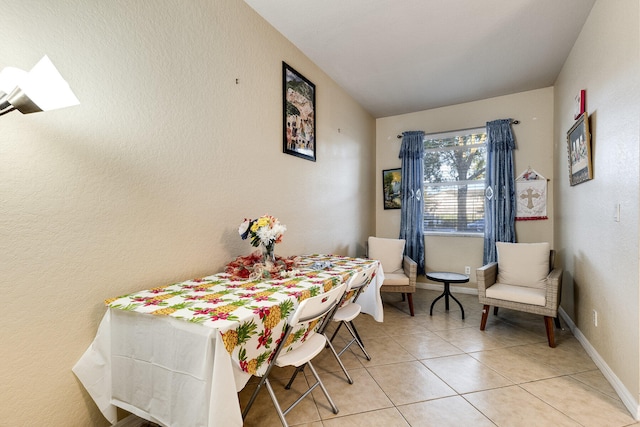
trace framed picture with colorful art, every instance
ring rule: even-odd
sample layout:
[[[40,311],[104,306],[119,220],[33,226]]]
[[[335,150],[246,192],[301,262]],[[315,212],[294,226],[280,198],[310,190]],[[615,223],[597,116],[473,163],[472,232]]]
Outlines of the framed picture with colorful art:
[[[569,177],[570,185],[573,186],[584,182],[593,179],[593,175],[591,149],[591,142],[588,119],[588,115],[585,111],[567,133]]]
[[[383,197],[384,209],[401,209],[401,168],[382,170],[383,190]]]
[[[315,85],[283,61],[283,152],[289,154],[312,161],[316,161],[316,116]]]

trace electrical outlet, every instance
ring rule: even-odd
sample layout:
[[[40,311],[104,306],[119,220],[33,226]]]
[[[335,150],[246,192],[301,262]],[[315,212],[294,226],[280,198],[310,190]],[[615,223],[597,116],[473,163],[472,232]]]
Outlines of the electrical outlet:
[[[595,327],[599,326],[598,325],[598,313],[594,308],[593,313],[593,322]]]
[[[465,266],[465,270],[464,270],[466,275],[469,275],[471,271],[470,268],[470,266]]]

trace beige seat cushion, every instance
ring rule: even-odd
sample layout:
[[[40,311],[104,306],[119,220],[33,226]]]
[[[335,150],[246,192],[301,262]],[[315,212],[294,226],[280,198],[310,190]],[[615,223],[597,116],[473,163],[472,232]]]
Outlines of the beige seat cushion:
[[[541,306],[545,306],[546,302],[546,290],[530,287],[517,286],[500,283],[497,283],[486,289],[486,297],[491,298],[528,304]]]
[[[409,286],[410,283],[409,278],[404,272],[403,269],[395,272],[389,273],[385,273],[384,281],[382,286]]]
[[[405,243],[405,239],[393,239],[385,238],[369,237],[368,242],[368,257],[371,259],[375,259],[380,261],[386,278],[387,273],[391,273],[402,269],[403,258]]]
[[[549,243],[515,243],[497,242],[496,244],[498,259],[498,272],[497,283],[543,289],[546,287],[546,278],[549,273],[549,263],[550,247]]]

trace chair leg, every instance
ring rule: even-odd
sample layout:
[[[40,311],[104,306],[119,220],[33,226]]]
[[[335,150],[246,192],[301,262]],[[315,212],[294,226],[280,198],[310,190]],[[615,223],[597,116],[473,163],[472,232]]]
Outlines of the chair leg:
[[[498,314],[498,307],[496,306],[494,306],[494,316],[497,316]]]
[[[284,420],[284,416],[286,415],[308,396],[310,395],[317,386],[320,386],[331,406],[335,415],[339,412],[337,407],[329,395],[317,372],[310,361],[306,363],[309,367],[316,380],[316,382],[312,385],[291,404],[286,410],[282,411],[281,409],[278,411],[279,415],[282,413],[281,419],[282,423],[286,426],[286,420]],[[279,405],[276,398],[275,399],[275,394],[272,394],[272,399],[277,409],[279,409]]]
[[[407,293],[407,297],[410,311],[410,314],[413,318],[414,314],[414,309],[413,302],[412,293]]]
[[[331,398],[328,392],[317,373],[311,362],[308,362],[308,365],[317,382],[316,385],[319,385],[324,394],[331,406],[332,410],[334,414],[337,414],[339,411],[337,407]],[[310,388],[312,389],[315,388],[315,385]]]
[[[245,419],[257,396],[263,385],[267,384],[268,380],[266,376],[263,376],[260,380],[259,384],[258,384],[244,409],[242,413],[242,418]]]
[[[325,337],[327,341],[327,345],[333,354],[342,370],[347,378],[347,380],[349,384],[353,384],[353,381],[336,351],[331,342],[325,334]],[[294,378],[289,382],[291,383],[293,379]]]
[[[560,320],[560,316],[558,314],[558,316],[554,318],[556,328],[558,329],[563,330]]]
[[[355,336],[364,347],[364,343],[363,341],[359,335],[354,323],[352,322],[354,321],[350,321],[348,322],[351,327],[352,330],[355,335]]]
[[[276,410],[283,426],[288,427],[288,424],[286,420],[283,412],[277,399],[269,381],[266,378],[265,385],[269,393]]]
[[[363,344],[358,337],[357,333],[354,331],[350,323],[351,322],[344,322],[345,326],[349,331],[351,334],[353,338],[339,354],[340,355],[354,342],[356,342],[365,356],[367,360],[371,360],[370,356],[365,349]]]
[[[548,316],[544,316],[545,323],[548,341],[549,347],[554,348],[555,348],[554,331],[554,323],[553,318]]]
[[[481,320],[480,329],[482,331],[484,331],[486,326],[487,321],[490,308],[490,306],[488,305],[484,305],[482,312],[482,316]]]
[[[285,416],[302,401],[313,392],[313,390],[319,385],[331,406],[333,413],[337,414],[339,410],[333,401],[315,369],[310,360],[305,364],[308,366],[316,380],[315,384],[312,385],[291,404],[286,410],[282,410],[270,383],[267,378],[265,381],[265,385],[267,388],[280,419],[283,426],[288,427],[288,425]]]
[[[289,381],[285,387],[285,389],[289,390],[294,381],[298,374],[298,373],[302,372],[305,366],[306,365],[302,365],[298,367],[297,367]]]
[[[334,331],[334,332],[331,337],[329,341],[331,341],[332,342],[334,338],[335,338],[338,333],[338,332],[341,327],[343,322],[340,322]]]

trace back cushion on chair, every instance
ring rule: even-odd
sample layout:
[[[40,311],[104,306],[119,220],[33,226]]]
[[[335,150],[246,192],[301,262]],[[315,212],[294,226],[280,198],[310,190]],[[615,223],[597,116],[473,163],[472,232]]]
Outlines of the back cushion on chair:
[[[393,239],[385,238],[369,237],[368,242],[368,257],[371,259],[375,259],[381,261],[384,273],[390,273],[402,269],[403,265],[403,258],[405,243],[405,239]]]
[[[516,243],[496,242],[497,253],[498,257],[498,272],[497,283],[538,288],[546,288],[546,278],[549,273],[549,267],[550,243]]]

